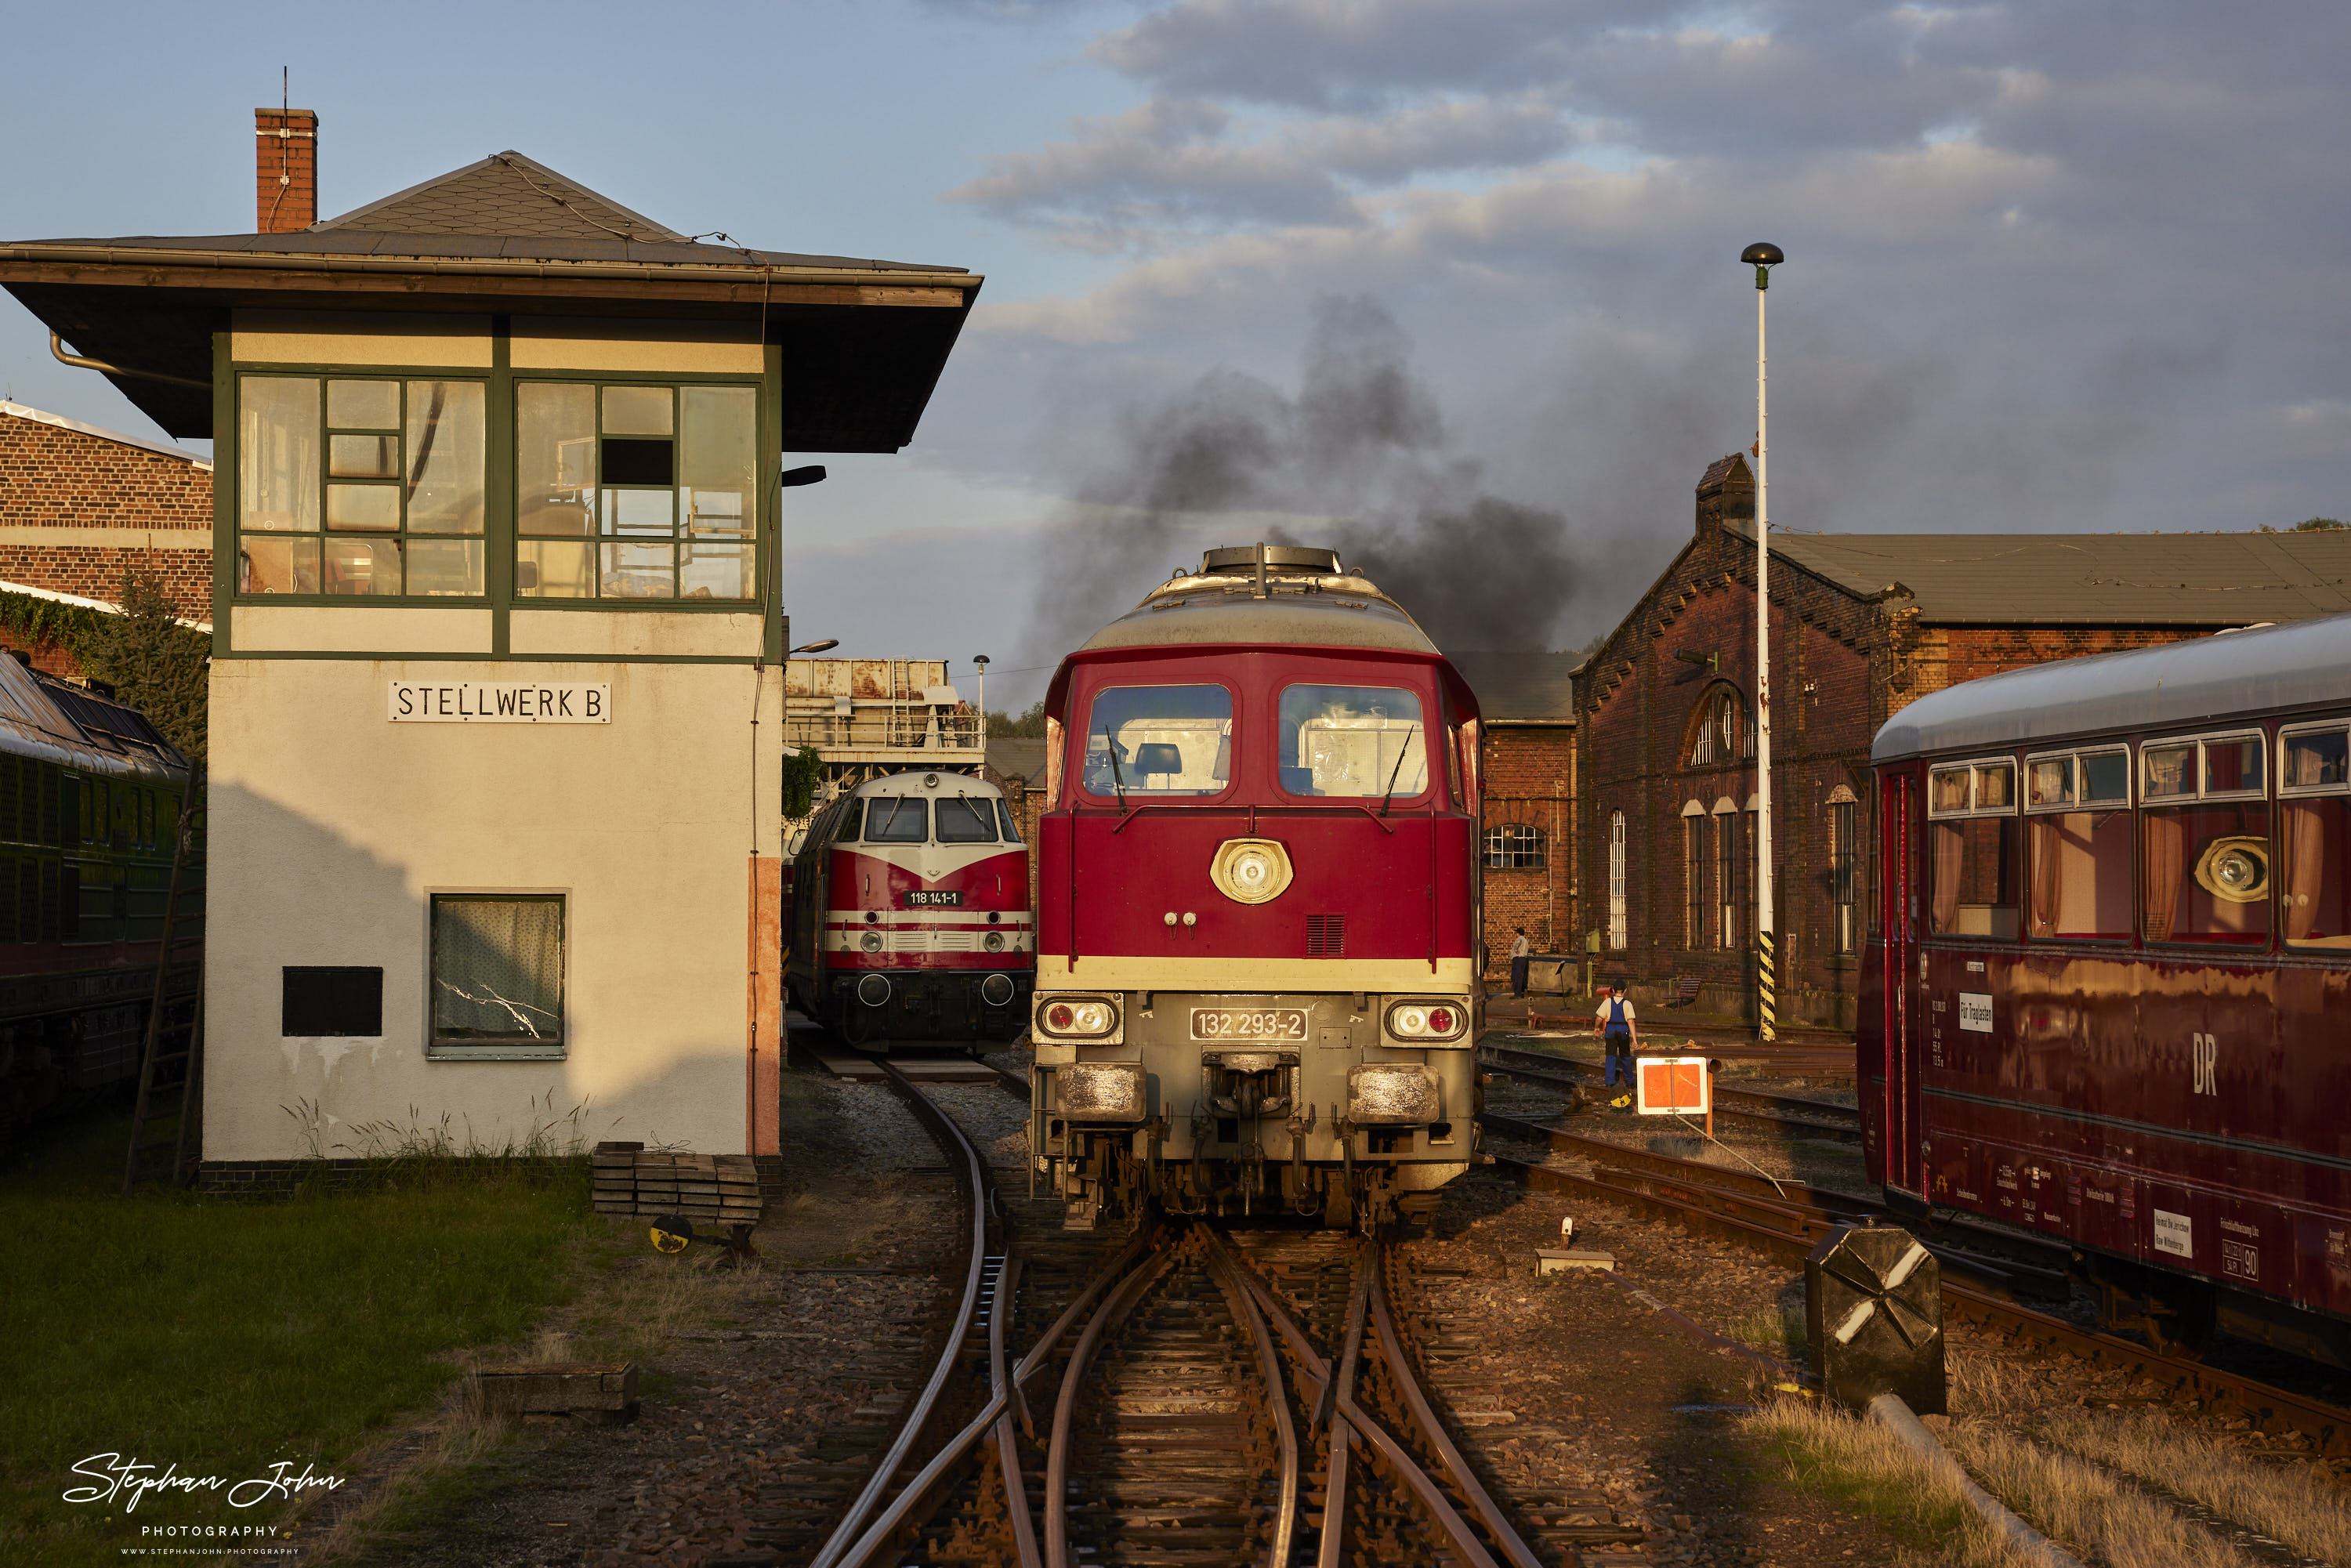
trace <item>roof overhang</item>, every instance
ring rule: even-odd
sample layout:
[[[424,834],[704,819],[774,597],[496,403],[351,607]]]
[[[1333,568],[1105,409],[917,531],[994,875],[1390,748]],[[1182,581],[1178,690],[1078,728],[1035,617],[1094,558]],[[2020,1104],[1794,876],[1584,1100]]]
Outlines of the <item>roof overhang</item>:
[[[82,355],[201,385],[110,374],[107,379],[174,438],[212,437],[213,336],[237,308],[628,317],[765,323],[766,340],[781,345],[792,371],[782,387],[782,449],[798,452],[895,451],[911,438],[983,280],[973,273],[833,258],[778,258],[700,246],[587,246],[419,236],[407,254],[389,254],[385,235],[222,236],[220,242],[48,241],[0,245],[0,284]],[[602,256],[455,254],[496,246],[519,251],[614,251]],[[308,241],[304,249],[253,249],[244,241],[284,238]],[[679,251],[716,253],[687,260]]]

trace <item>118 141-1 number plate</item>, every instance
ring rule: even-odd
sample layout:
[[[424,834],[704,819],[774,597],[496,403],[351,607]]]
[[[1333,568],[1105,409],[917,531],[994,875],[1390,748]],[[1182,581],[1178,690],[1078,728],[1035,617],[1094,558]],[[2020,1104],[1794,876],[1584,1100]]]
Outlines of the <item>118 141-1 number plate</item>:
[[[1252,1009],[1219,1008],[1196,1008],[1190,1010],[1190,1038],[1196,1041],[1260,1041],[1303,1042],[1307,1036],[1307,1009],[1292,1008]]]
[[[906,890],[903,894],[904,907],[912,908],[931,907],[961,907],[963,901],[962,890]]]

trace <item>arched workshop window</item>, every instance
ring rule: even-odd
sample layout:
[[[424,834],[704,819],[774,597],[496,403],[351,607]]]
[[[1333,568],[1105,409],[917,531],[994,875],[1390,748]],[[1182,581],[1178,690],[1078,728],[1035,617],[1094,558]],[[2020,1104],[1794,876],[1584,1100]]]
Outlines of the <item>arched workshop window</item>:
[[[1692,710],[1682,754],[1685,768],[1720,767],[1754,757],[1754,732],[1744,696],[1728,682],[1716,682],[1708,686]]]

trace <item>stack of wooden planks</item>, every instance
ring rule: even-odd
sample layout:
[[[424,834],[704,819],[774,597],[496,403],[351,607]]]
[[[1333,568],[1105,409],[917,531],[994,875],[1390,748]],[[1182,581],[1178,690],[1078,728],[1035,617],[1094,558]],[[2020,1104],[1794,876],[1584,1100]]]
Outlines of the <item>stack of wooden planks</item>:
[[[592,1156],[595,1207],[600,1212],[647,1216],[677,1215],[716,1227],[757,1223],[762,1206],[756,1166],[751,1155],[715,1155],[644,1150],[641,1144],[600,1143]]]

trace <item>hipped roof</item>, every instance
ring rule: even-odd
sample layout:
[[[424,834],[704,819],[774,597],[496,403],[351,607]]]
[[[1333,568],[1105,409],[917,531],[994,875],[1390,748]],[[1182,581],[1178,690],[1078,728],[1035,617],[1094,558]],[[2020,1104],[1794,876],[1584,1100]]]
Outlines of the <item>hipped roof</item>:
[[[175,379],[108,378],[175,437],[211,436],[212,335],[225,309],[264,308],[674,318],[765,322],[768,340],[787,346],[783,449],[789,451],[893,450],[908,441],[983,279],[960,267],[762,250],[690,238],[509,150],[293,234],[43,239],[0,245],[0,283],[82,355]]]

